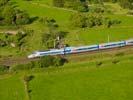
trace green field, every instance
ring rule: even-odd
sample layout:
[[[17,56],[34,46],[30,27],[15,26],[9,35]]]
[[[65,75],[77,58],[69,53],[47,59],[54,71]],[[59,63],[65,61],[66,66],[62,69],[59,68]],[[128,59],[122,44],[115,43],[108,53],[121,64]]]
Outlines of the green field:
[[[107,28],[102,26],[100,27],[89,28],[83,29],[78,28],[73,28],[72,29],[73,25],[70,25],[70,15],[73,13],[75,13],[75,11],[71,11],[70,9],[66,9],[54,7],[52,5],[52,0],[41,0],[35,1],[35,0],[28,2],[30,1],[18,0],[13,0],[11,1],[16,3],[14,4],[19,8],[26,11],[30,14],[31,17],[47,17],[54,18],[57,22],[59,25],[59,30],[62,30],[68,32],[68,33],[64,40],[64,43],[68,44],[71,46],[77,46],[84,45],[97,44],[105,42],[108,42],[108,36],[111,43],[111,41],[116,41],[129,39],[133,38],[133,16],[129,16],[126,14],[127,10],[123,9],[117,4],[106,3],[105,6],[106,7],[107,6],[108,8],[106,9],[111,9],[114,13],[115,14],[109,13],[111,14],[105,14],[105,16],[107,16],[113,19],[116,19],[121,21],[121,24],[112,26],[111,28]],[[45,26],[39,23],[38,20],[32,23],[33,24],[22,26],[25,27],[25,28],[34,30],[33,36],[29,38],[28,39],[26,42],[26,49],[27,49],[26,53],[20,53],[23,54],[24,56],[26,55],[33,51],[38,50],[43,50],[46,48],[42,47],[41,38],[43,32],[47,30]],[[14,50],[5,48],[1,49],[0,47],[1,54],[0,52],[0,55],[8,56],[9,55],[19,55],[16,49],[15,51]],[[13,51],[14,51],[13,53],[9,52],[10,50]],[[115,8],[118,8],[116,11]],[[35,45],[33,44],[38,43]]]
[[[19,72],[18,74],[10,75],[0,75],[0,99],[3,100],[8,100],[6,99],[15,100],[28,100],[26,96],[25,86],[23,80],[23,76],[27,74],[29,75],[33,75],[35,77],[29,82],[28,86],[28,90],[30,90],[29,94],[30,98],[30,100],[97,100],[128,100],[132,100],[133,98],[132,94],[133,92],[133,87],[132,89],[133,81],[133,68],[132,66],[133,62],[133,58],[132,51],[133,50],[129,49],[127,54],[123,54],[118,56],[115,55],[122,52],[115,52],[105,53],[101,54],[101,53],[90,55],[76,56],[72,56],[69,58],[70,62],[62,67],[56,68],[41,69],[37,69],[30,71]],[[114,59],[120,61],[116,64],[112,63]],[[102,65],[98,66],[97,67],[97,62],[102,62]],[[78,58],[74,60],[73,61],[74,58]]]
[[[7,75],[3,76],[5,75],[1,76],[0,74],[0,100],[26,100],[24,87],[23,84],[23,83],[20,77],[12,75],[13,76],[9,75]]]
[[[36,78],[32,81],[30,83],[30,89],[32,90],[31,95],[31,100],[56,100],[102,100],[129,100],[133,99],[132,93],[133,93],[132,89],[133,81],[132,82],[133,76],[133,69],[131,65],[133,64],[133,63],[126,62],[114,66],[110,65],[102,66],[104,68],[97,69],[93,66],[94,67],[88,67],[88,65],[83,65],[82,68],[78,68],[78,66],[77,64],[77,68],[68,70],[58,71],[54,73],[50,73],[45,75],[44,73],[40,73],[35,75]],[[122,64],[123,66],[120,65]]]
[[[116,51],[104,51],[106,52],[97,51],[97,53],[88,54],[66,55],[68,62],[64,65],[59,67],[55,67],[51,66],[48,68],[41,68],[35,67],[31,70],[27,70],[12,72],[5,74],[0,74],[0,100],[133,100],[133,66],[132,68],[133,62],[133,48],[127,48]],[[112,11],[112,13],[104,13],[104,15],[112,19],[120,20],[121,22],[120,24],[114,25],[109,28],[102,26],[90,28],[74,28],[70,23],[70,15],[76,13],[76,11],[71,9],[54,7],[51,0],[33,0],[29,1],[23,0],[11,0],[17,8],[24,10],[29,13],[31,18],[37,17],[39,18],[31,23],[32,24],[23,25],[22,28],[32,30],[34,31],[31,36],[26,38],[24,46],[25,46],[24,51],[22,51],[18,48],[14,48],[10,46],[0,47],[0,61],[4,59],[8,61],[8,58],[13,58],[19,61],[19,56],[20,60],[26,57],[32,52],[38,50],[44,50],[45,48],[42,44],[42,34],[48,30],[47,26],[39,22],[39,19],[43,17],[47,17],[55,19],[59,26],[59,30],[66,32],[68,32],[67,36],[63,40],[63,42],[72,46],[81,46],[86,45],[97,44],[107,42],[117,41],[129,39],[133,39],[133,16],[128,16],[127,14],[128,10],[122,8],[116,3],[105,3],[106,8]],[[14,30],[17,31],[17,28],[13,26],[0,26],[0,35],[2,31]],[[31,75],[35,77],[27,83],[27,88],[24,80],[24,75]],[[95,6],[94,4],[90,6]]]

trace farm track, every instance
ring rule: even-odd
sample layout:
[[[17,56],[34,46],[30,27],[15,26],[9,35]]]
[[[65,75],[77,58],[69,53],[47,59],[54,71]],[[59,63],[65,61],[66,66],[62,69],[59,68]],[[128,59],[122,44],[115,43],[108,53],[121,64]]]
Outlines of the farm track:
[[[107,54],[111,54],[121,52],[126,52],[126,54],[133,54],[133,46],[126,46],[124,47],[114,48],[101,50],[93,51],[86,52],[73,54],[64,55],[62,56],[69,60],[70,58],[73,59],[71,58],[75,59],[78,55],[79,58],[81,54],[83,56],[89,55],[100,54],[106,53]],[[0,64],[9,66],[15,64],[25,64],[32,61],[36,61],[40,59],[38,58],[33,59],[29,59],[25,57],[16,58],[8,57],[6,58],[0,59]]]

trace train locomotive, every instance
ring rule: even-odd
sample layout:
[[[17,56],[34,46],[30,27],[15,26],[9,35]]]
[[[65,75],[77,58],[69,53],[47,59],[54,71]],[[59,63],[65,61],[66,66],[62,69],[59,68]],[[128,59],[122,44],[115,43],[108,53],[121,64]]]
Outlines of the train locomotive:
[[[59,49],[52,49],[45,51],[36,51],[29,55],[28,56],[29,59],[32,58],[40,57],[45,56],[52,55],[50,56],[55,55],[61,55],[70,54],[77,53],[86,52],[99,50],[108,49],[120,47],[133,45],[133,39],[129,39],[131,40],[122,41],[114,42],[105,43],[96,45],[83,46],[77,47],[67,47]]]

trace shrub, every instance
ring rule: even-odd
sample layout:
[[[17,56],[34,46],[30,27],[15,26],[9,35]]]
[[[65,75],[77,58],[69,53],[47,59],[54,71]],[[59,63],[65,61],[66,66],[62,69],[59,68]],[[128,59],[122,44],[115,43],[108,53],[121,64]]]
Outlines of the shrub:
[[[116,64],[120,62],[119,60],[115,59],[111,62],[114,64]]]
[[[54,57],[52,56],[45,56],[41,58],[38,62],[38,64],[40,68],[48,67],[55,64],[53,63],[54,61]]]
[[[120,53],[115,54],[115,56],[124,56],[124,53],[122,52],[118,52]]]
[[[9,66],[1,65],[0,66],[0,73],[8,72],[9,70]]]
[[[25,82],[27,82],[31,81],[34,77],[33,75],[28,75],[30,76],[24,75],[24,78],[23,78]]]
[[[28,70],[33,68],[34,67],[33,62],[31,62],[27,64],[18,64],[13,66],[11,70],[13,71],[22,70]]]
[[[103,64],[100,60],[100,62],[96,62],[96,66],[98,67],[102,65]]]
[[[54,66],[60,66],[64,65],[65,61],[66,62],[68,61],[64,58],[60,57],[55,57],[54,62]]]

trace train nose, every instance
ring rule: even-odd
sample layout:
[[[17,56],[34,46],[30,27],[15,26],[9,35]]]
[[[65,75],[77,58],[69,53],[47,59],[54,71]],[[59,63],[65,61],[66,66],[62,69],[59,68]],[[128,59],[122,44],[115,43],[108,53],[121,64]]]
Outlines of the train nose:
[[[31,59],[29,58],[34,58],[34,56],[33,55],[29,55],[28,58]]]

